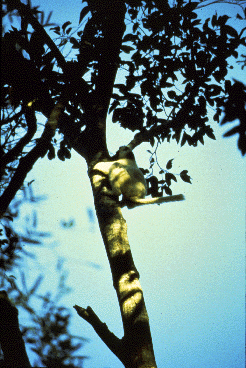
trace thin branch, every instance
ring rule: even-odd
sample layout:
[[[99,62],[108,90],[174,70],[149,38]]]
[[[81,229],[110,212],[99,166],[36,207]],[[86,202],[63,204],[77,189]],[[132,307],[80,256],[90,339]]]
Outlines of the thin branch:
[[[124,360],[124,352],[123,347],[122,340],[115,336],[108,328],[106,324],[102,322],[96,314],[90,306],[89,308],[89,306],[85,309],[75,304],[74,309],[77,311],[78,315],[91,324],[95,331],[101,339],[116,356],[123,362]]]
[[[31,12],[29,7],[21,2],[20,0],[12,0],[11,4],[18,10],[19,14],[21,17],[26,19],[32,26],[35,31],[39,32],[43,39],[45,44],[49,47],[57,61],[59,66],[63,69],[63,73],[66,67],[66,61],[64,57],[61,53],[56,45],[50,37],[46,32],[43,27],[34,16]]]
[[[8,186],[0,198],[0,218],[6,211],[10,203],[18,191],[21,187],[27,175],[32,168],[35,163],[40,157],[44,157],[50,147],[51,141],[55,134],[56,128],[58,124],[58,121],[64,109],[64,105],[59,101],[54,108],[45,126],[45,128],[41,136],[38,140],[36,145],[26,156],[21,158],[18,166]]]
[[[49,47],[53,54],[53,55],[57,61],[59,67],[61,67],[68,84],[70,81],[70,67],[67,63],[64,57],[54,42],[46,32],[42,25],[38,21],[35,17],[31,12],[28,6],[24,4],[19,0],[13,0],[13,4],[19,13],[21,17],[26,19],[30,23],[34,30],[40,34],[41,38],[45,44]],[[76,88],[79,89],[85,99],[89,91],[89,87],[87,83],[82,78],[77,81]],[[82,106],[84,101],[81,101]]]
[[[208,2],[205,4],[203,3],[207,1],[205,0],[202,2],[198,5],[197,4],[197,9],[199,9],[206,6],[210,6],[210,5],[214,4],[218,3],[216,4],[226,3],[231,5],[235,5],[241,7],[242,10],[244,10],[244,8],[242,4],[245,4],[246,2],[246,1],[241,1],[241,3],[239,3],[240,0],[239,1],[235,0],[237,1],[225,0],[207,0]]]
[[[151,138],[157,137],[159,135],[163,135],[164,131],[163,122],[163,124],[162,124],[158,126],[154,126],[148,130],[145,128],[141,130],[141,132],[136,133],[133,139],[127,146],[132,150],[142,143],[145,142],[149,142]],[[171,121],[166,121],[166,125],[165,127],[166,131],[170,131],[170,130],[173,126],[173,121],[169,120]]]
[[[4,167],[9,163],[13,161],[20,155],[23,150],[23,149],[31,140],[36,132],[37,128],[35,112],[32,107],[27,106],[26,109],[25,113],[25,117],[28,129],[26,134],[19,140],[17,144],[2,157],[2,167]]]

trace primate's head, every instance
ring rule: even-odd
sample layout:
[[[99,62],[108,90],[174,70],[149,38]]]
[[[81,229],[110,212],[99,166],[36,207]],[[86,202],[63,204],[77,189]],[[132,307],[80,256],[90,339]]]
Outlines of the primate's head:
[[[135,157],[132,151],[129,147],[125,146],[121,146],[117,152],[115,156],[116,161],[117,159],[121,159],[125,158],[131,160],[135,160]]]

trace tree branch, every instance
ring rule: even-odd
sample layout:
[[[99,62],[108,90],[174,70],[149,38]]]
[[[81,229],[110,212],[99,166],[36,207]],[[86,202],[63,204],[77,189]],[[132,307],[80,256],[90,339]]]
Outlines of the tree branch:
[[[70,81],[70,73],[71,75],[70,67],[67,63],[64,57],[54,42],[46,32],[42,26],[31,12],[29,7],[21,2],[20,0],[14,0],[10,2],[13,7],[13,4],[18,11],[21,17],[26,19],[28,23],[30,23],[34,30],[40,34],[41,38],[45,44],[49,47],[54,56],[57,61],[59,67],[61,67],[68,84]],[[89,87],[87,83],[82,78],[78,80],[76,86],[79,90],[85,100],[87,95],[89,91]],[[84,101],[80,102],[83,106]]]
[[[127,235],[127,225],[117,201],[118,200],[108,195],[106,180],[98,189],[98,183],[100,180],[98,173],[91,171],[90,174],[91,183],[93,190],[95,206],[100,229],[109,261],[113,280],[113,284],[116,291],[121,313],[124,331],[124,337],[121,339],[123,352],[121,354],[121,360],[124,364],[126,368],[139,367],[139,368],[156,367],[151,336],[148,316],[139,279],[139,274],[134,263]]]
[[[4,167],[9,163],[13,161],[20,155],[23,150],[23,149],[31,140],[36,132],[37,128],[35,112],[33,108],[27,106],[26,109],[25,113],[25,117],[28,129],[26,134],[22,137],[16,145],[4,155],[3,154],[1,165],[2,163],[2,167]]]
[[[97,106],[97,111],[102,120],[106,120],[109,105],[112,94],[114,83],[120,60],[119,57],[122,41],[125,30],[125,17],[126,9],[125,2],[121,0],[112,1],[104,0],[97,2],[91,2],[93,6],[95,21],[99,18],[102,23],[102,33],[103,37],[101,47],[102,52],[98,60],[98,75],[95,88],[95,99]]]
[[[0,198],[0,218],[6,211],[10,203],[22,185],[28,173],[32,168],[34,164],[40,157],[44,157],[47,152],[49,148],[51,143],[51,139],[54,137],[58,121],[64,109],[64,105],[59,101],[54,108],[45,126],[45,128],[35,147],[24,157],[21,158],[18,166],[8,186]]]
[[[239,1],[241,0],[238,0],[234,1],[228,0],[208,0],[207,4],[206,1],[206,0],[197,5],[197,9],[199,9],[206,6],[209,6],[216,3],[220,4],[223,3],[228,3],[228,4],[241,7],[242,10],[244,10],[244,9],[243,5],[241,5]],[[246,3],[246,1],[241,1],[242,3],[242,4]]]
[[[66,61],[64,57],[61,53],[56,45],[46,32],[43,27],[34,16],[31,12],[29,7],[21,2],[20,0],[12,0],[10,5],[15,6],[15,7],[18,11],[20,16],[25,19],[30,23],[34,30],[40,33],[45,44],[49,47],[57,61],[58,64],[62,69],[64,73],[66,66]]]
[[[165,131],[164,130],[163,124],[156,126],[154,126],[148,130],[145,128],[136,134],[135,135],[133,139],[127,146],[132,150],[142,143],[144,142],[148,142],[155,137],[156,137],[159,135],[163,135]],[[166,126],[165,128],[166,132],[170,132],[171,129],[174,123],[173,121],[166,121]]]
[[[102,340],[115,355],[123,362],[124,360],[124,353],[122,341],[111,332],[108,328],[106,324],[102,322],[96,314],[90,306],[89,308],[89,306],[85,309],[75,304],[74,309],[77,311],[78,315],[91,324],[95,331]]]

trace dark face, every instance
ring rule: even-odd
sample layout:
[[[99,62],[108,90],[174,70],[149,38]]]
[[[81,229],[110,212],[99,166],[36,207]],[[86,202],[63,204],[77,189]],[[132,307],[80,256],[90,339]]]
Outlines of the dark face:
[[[135,160],[135,157],[132,151],[129,147],[125,146],[121,146],[123,147],[120,147],[117,153],[116,154],[116,155],[118,159],[123,158],[129,159],[131,160]]]

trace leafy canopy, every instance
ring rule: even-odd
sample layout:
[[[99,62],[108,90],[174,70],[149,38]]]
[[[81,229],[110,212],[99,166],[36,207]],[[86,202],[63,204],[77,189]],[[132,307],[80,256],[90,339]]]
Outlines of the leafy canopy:
[[[208,116],[212,114],[214,121],[219,122],[225,103],[233,89],[231,81],[226,79],[229,70],[245,43],[245,28],[239,32],[230,25],[230,19],[228,15],[219,16],[215,14],[211,19],[201,20],[197,15],[198,2],[190,2],[178,0],[171,6],[167,0],[119,0],[112,2],[104,0],[87,0],[79,15],[79,27],[73,27],[68,19],[61,27],[50,23],[51,13],[47,17],[28,1],[26,6],[19,0],[4,0],[4,15],[20,19],[19,27],[13,27],[4,33],[2,44],[2,61],[1,96],[3,139],[1,150],[3,164],[2,181],[7,183],[23,157],[27,156],[33,146],[36,146],[35,157],[26,161],[27,172],[31,169],[36,159],[47,154],[49,159],[55,158],[55,146],[60,142],[60,146],[57,152],[58,157],[63,160],[71,157],[70,151],[71,147],[77,149],[76,139],[84,134],[83,143],[87,142],[91,149],[95,140],[95,120],[106,120],[107,112],[112,113],[112,121],[135,133],[135,141],[133,147],[145,140],[151,143],[175,140],[178,144],[196,146],[199,142],[204,144],[204,137],[215,138]],[[60,120],[60,111],[54,113],[54,120],[59,120],[59,128],[66,138],[38,129],[39,112],[49,119],[56,104],[63,100],[65,107]],[[238,133],[242,136],[239,147],[244,154],[243,148],[245,140],[244,97],[242,97],[240,121],[240,129],[232,130],[231,134]],[[47,27],[57,36],[55,43],[46,31]],[[10,192],[16,191],[17,185]],[[83,153],[81,145],[79,151]]]

